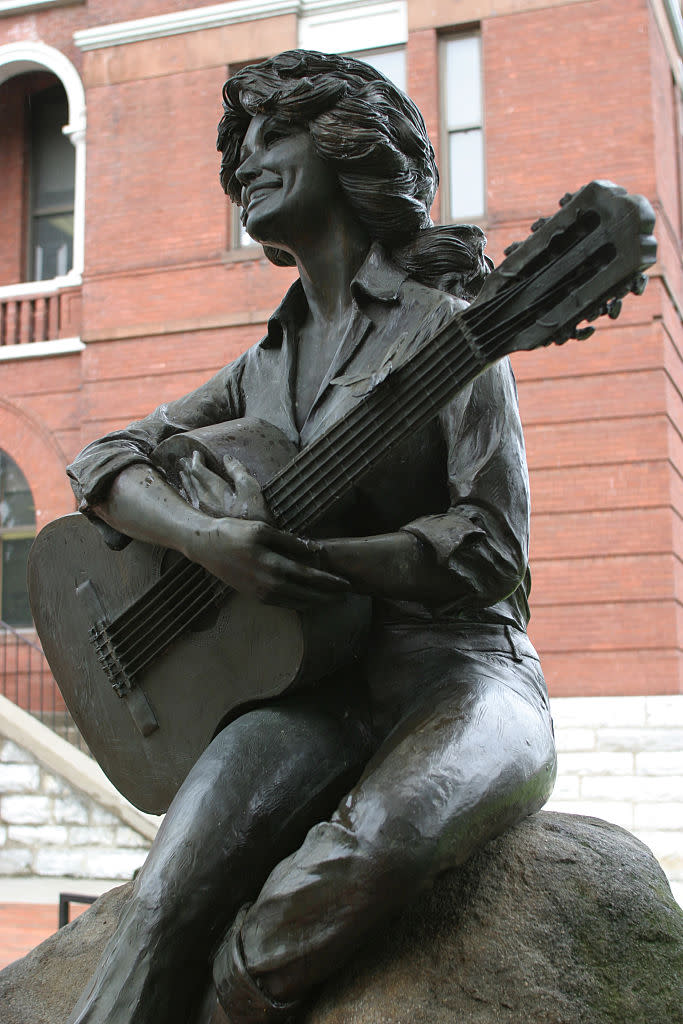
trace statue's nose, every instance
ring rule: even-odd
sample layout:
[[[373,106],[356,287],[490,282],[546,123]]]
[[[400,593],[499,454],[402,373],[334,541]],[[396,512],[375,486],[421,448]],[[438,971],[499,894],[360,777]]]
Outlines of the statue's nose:
[[[235,176],[242,186],[246,186],[257,177],[260,172],[260,162],[255,158],[255,154],[251,154],[240,163],[235,172]]]

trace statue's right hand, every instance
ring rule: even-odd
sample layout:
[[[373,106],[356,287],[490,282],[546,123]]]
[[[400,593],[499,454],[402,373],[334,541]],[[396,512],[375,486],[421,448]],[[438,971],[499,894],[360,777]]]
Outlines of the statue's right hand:
[[[262,522],[224,517],[208,520],[193,530],[185,554],[231,587],[240,592],[253,595],[265,603],[295,608],[303,608],[338,597],[349,591],[350,585],[347,580],[316,568],[317,549],[304,540]]]

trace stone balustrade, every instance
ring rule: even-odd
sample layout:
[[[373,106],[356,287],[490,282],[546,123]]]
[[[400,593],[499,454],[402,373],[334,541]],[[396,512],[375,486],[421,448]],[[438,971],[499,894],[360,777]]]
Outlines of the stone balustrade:
[[[81,288],[79,279],[67,276],[46,281],[0,287],[0,355],[18,346],[77,338],[80,334],[81,320]]]

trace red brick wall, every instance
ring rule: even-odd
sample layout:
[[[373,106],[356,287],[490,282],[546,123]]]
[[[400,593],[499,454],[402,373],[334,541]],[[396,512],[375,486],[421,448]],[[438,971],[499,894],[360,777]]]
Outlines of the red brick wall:
[[[25,255],[24,202],[26,165],[24,87],[22,79],[14,78],[0,86],[0,237],[2,241],[0,248],[0,284],[15,283],[22,280]]]
[[[683,543],[682,325],[660,276],[681,297],[679,148],[670,68],[646,0],[591,0],[523,11],[502,2],[482,20],[490,252],[498,260],[509,241],[524,237],[536,216],[552,212],[559,196],[594,177],[607,177],[647,196],[658,205],[661,261],[643,299],[627,301],[620,321],[602,323],[593,340],[515,358],[532,481],[532,635],[538,646],[554,695],[679,692]],[[292,45],[292,19],[282,18],[231,31],[223,59],[210,32],[82,55],[70,44],[72,29],[111,20],[111,4],[93,0],[87,4],[37,16],[42,38],[66,52],[85,76],[88,107],[88,161],[86,270],[83,291],[83,355],[3,364],[2,441],[35,487],[42,514],[49,518],[72,507],[62,467],[84,443],[194,386],[260,336],[265,318],[294,276],[259,259],[237,260],[228,251],[228,208],[217,183],[215,128],[220,112],[219,91],[227,63]],[[408,90],[420,105],[438,150],[438,29],[453,29],[454,5],[436,2],[416,15],[418,0],[410,0],[412,31],[407,48]],[[186,7],[183,2],[127,2],[117,8],[116,21]],[[0,45],[10,22],[16,34],[29,19],[0,19]],[[13,239],[11,223],[0,220],[0,237]],[[468,0],[462,14],[470,24],[476,4]]]
[[[80,443],[79,421],[81,408],[81,366],[78,354],[32,360],[16,360],[1,363],[3,381],[0,399],[0,445],[19,465],[32,489],[39,529],[57,516],[74,511],[74,500],[65,475],[65,467]]]

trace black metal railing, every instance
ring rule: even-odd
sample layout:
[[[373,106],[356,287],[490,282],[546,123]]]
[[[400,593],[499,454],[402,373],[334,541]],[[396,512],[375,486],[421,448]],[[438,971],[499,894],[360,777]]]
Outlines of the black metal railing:
[[[77,747],[87,753],[87,747],[64,703],[34,630],[18,629],[0,620],[0,693]]]
[[[96,901],[97,897],[93,896],[68,893],[59,893],[58,928],[62,928],[70,922],[70,904],[92,905]]]

